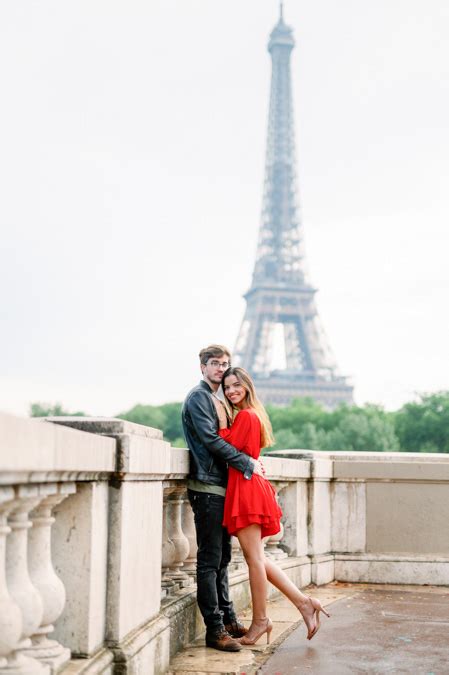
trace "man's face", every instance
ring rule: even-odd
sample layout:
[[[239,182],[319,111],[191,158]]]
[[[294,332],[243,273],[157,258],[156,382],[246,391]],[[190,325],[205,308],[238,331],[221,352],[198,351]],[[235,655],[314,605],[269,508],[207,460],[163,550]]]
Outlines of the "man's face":
[[[204,379],[214,384],[218,385],[221,383],[224,373],[230,365],[230,361],[229,357],[224,353],[221,357],[213,357],[208,360],[207,364],[202,364],[201,367]]]

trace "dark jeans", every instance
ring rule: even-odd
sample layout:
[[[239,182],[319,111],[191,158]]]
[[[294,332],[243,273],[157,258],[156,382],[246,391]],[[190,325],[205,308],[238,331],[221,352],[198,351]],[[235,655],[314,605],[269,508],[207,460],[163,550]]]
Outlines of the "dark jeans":
[[[188,490],[188,497],[194,513],[198,549],[197,556],[197,601],[207,629],[207,633],[215,633],[223,629],[223,624],[235,620],[235,612],[229,596],[228,571],[227,567],[231,558],[231,541],[226,529],[222,526],[224,503],[224,497],[217,495]]]

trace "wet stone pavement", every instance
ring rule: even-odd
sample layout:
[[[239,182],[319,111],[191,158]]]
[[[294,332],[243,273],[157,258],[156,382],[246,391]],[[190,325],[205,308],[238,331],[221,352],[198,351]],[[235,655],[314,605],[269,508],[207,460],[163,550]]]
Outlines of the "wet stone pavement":
[[[303,629],[295,629],[258,671],[267,675],[282,675],[290,673],[312,673],[318,675],[345,675],[361,673],[379,674],[390,673],[409,673],[415,675],[438,675],[449,674],[449,588],[364,586],[357,591],[357,586],[352,586],[352,593],[327,606],[331,619],[323,618],[320,632],[309,642],[305,642]]]
[[[311,641],[306,641],[306,631],[296,609],[283,597],[268,602],[267,612],[274,624],[271,646],[266,644],[263,638],[254,647],[246,647],[239,653],[225,653],[204,647],[204,636],[175,656],[170,665],[170,673],[174,675],[199,675],[211,673],[223,675],[254,675],[258,673],[268,675],[310,674],[315,675],[400,674],[423,675],[449,675],[449,587],[404,586],[396,585],[352,584],[334,582],[322,587],[305,589],[306,593],[318,597],[331,615],[330,619],[322,615],[320,630]],[[249,609],[243,616],[244,622],[249,625],[251,614]]]

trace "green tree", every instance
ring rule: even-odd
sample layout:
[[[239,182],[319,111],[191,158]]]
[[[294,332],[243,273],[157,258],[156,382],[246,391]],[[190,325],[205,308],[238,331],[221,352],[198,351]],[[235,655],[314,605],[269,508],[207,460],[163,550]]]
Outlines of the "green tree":
[[[343,405],[332,411],[327,411],[309,399],[296,399],[290,406],[281,409],[270,407],[269,412],[272,421],[276,442],[274,449],[286,449],[291,448],[334,451],[350,451],[354,450],[367,451],[399,451],[399,443],[395,431],[393,415],[384,411],[381,407],[372,405],[362,407]]]
[[[267,411],[269,415],[273,428],[275,434],[281,430],[290,429],[293,433],[298,435],[302,433],[304,424],[309,423],[313,424],[317,428],[324,428],[326,425],[326,418],[328,414],[318,403],[309,398],[299,398],[292,401],[289,406],[283,407],[267,406]]]
[[[399,442],[395,432],[394,421],[388,414],[374,406],[370,406],[356,410],[351,409],[342,417],[337,426],[329,431],[322,437],[320,449],[331,451],[356,451],[391,452],[399,450]]]
[[[181,416],[182,403],[176,402],[156,406],[137,404],[128,411],[117,414],[118,418],[141,424],[162,430],[166,440],[176,447],[185,447],[185,443],[183,435]]]
[[[449,390],[430,394],[421,394],[418,400],[404,405],[395,415],[395,423],[396,433],[400,441],[401,449],[405,451],[416,452],[434,452],[449,453]]]
[[[282,429],[275,433],[275,444],[271,449],[275,450],[280,449],[292,449],[315,450],[323,449],[325,442],[326,432],[321,429],[317,429],[315,425],[310,422],[306,422],[298,433],[293,432],[290,428]]]
[[[261,453],[263,454],[271,450],[286,449],[300,449],[301,447],[299,443],[298,436],[290,429],[282,429],[277,431],[275,435],[275,445],[269,448],[265,448]]]
[[[160,407],[156,406],[137,404],[128,411],[117,414],[118,418],[139,424],[159,429],[163,429],[165,421],[165,417]]]
[[[161,406],[161,410],[164,416],[164,434],[169,441],[174,441],[176,439],[183,439],[183,432],[181,412],[182,407],[182,403],[178,402],[173,403],[168,403]]]

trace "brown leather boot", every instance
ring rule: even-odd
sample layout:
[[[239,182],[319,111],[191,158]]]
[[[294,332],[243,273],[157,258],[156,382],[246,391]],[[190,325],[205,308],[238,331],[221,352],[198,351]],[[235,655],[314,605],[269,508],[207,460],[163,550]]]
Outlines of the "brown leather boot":
[[[225,630],[220,631],[212,634],[206,634],[206,645],[212,648],[223,651],[236,652],[242,649],[241,645]]]
[[[239,638],[245,636],[248,631],[248,629],[241,623],[236,616],[233,621],[225,624],[225,628],[228,633],[234,638]]]

